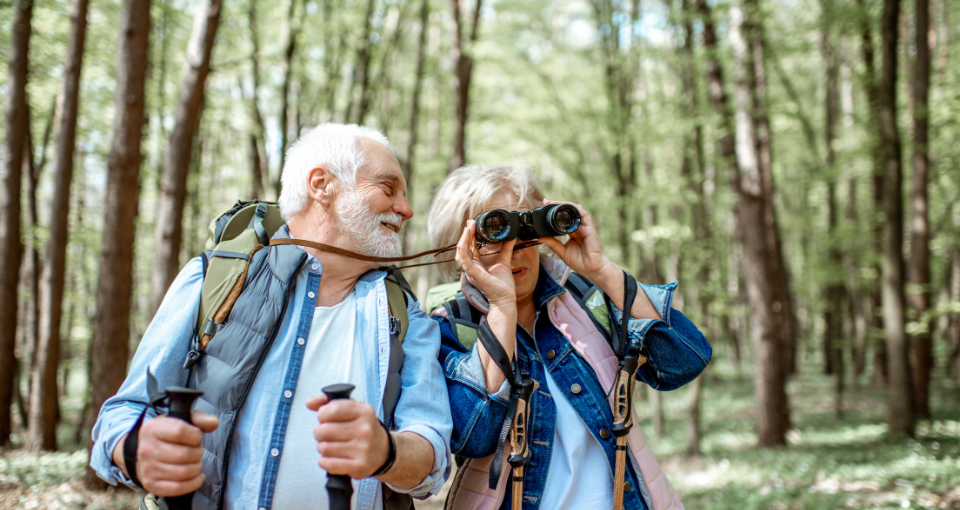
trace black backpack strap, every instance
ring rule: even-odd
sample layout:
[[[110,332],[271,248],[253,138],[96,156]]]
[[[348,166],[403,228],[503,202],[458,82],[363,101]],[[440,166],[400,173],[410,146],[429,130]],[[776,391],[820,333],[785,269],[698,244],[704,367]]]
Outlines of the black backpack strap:
[[[628,273],[624,270],[624,300],[621,321],[619,325],[619,341],[615,351],[619,360],[623,360],[626,355],[628,340],[628,323],[630,316],[630,312],[637,296],[638,288],[636,280]],[[612,307],[608,309],[612,310]]]
[[[397,283],[404,292],[404,296],[405,302],[409,303],[407,296],[413,297],[414,301],[419,301],[411,286],[404,276],[399,268],[395,266],[387,267],[387,279],[391,280]]]

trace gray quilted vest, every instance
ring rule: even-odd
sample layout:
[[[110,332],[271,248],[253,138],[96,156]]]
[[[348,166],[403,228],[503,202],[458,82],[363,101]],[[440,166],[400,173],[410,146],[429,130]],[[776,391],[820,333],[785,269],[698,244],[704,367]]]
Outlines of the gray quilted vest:
[[[239,414],[262,363],[274,341],[295,284],[296,277],[307,258],[307,252],[295,246],[270,246],[257,251],[251,259],[246,281],[227,322],[209,343],[204,354],[198,361],[188,385],[203,391],[204,395],[196,401],[195,409],[218,416],[221,424],[215,431],[204,436],[203,471],[207,477],[193,499],[193,507],[212,510],[222,508],[225,484],[232,440]]]

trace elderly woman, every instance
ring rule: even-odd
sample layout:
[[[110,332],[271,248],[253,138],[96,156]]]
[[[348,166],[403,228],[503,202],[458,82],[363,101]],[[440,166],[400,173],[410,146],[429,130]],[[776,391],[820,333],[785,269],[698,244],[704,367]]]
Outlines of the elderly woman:
[[[454,278],[460,273],[459,294],[430,313],[441,327],[442,343],[439,358],[445,371],[454,426],[451,446],[460,466],[446,505],[453,509],[604,509],[617,508],[663,510],[683,507],[636,426],[625,435],[626,463],[621,452],[622,484],[616,484],[618,440],[625,427],[616,427],[615,412],[622,422],[624,405],[617,409],[612,389],[617,380],[618,362],[631,355],[641,363],[633,375],[656,390],[673,390],[691,381],[704,370],[712,355],[711,347],[695,326],[670,304],[677,285],[655,286],[640,284],[626,322],[626,345],[616,353],[626,290],[635,281],[606,256],[591,216],[577,204],[581,225],[565,242],[551,236],[538,239],[555,257],[540,252],[536,246],[514,248],[518,242],[478,243],[476,217],[487,210],[528,211],[560,201],[546,201],[531,170],[475,165],[455,170],[440,187],[430,211],[429,230],[434,247],[457,243],[455,264],[445,264],[446,276]]]

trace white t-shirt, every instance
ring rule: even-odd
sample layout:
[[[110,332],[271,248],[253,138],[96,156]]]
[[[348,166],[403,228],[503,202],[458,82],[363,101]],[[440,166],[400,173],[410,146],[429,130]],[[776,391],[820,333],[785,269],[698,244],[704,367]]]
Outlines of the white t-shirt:
[[[281,459],[279,466],[272,507],[280,509],[328,509],[328,495],[325,487],[326,473],[318,464],[319,456],[312,430],[318,425],[317,414],[306,407],[307,398],[321,394],[322,387],[339,383],[353,384],[356,388],[352,394],[354,400],[363,400],[365,393],[364,380],[361,359],[360,339],[356,337],[356,321],[357,297],[353,291],[345,300],[333,307],[316,307],[290,413]],[[354,489],[351,508],[355,508],[359,485],[358,480],[353,480]]]
[[[606,510],[612,507],[613,499],[613,480],[607,457],[599,443],[586,426],[555,382],[548,371],[544,371],[548,389],[556,405],[556,424],[554,441],[548,473],[539,508],[550,509]]]

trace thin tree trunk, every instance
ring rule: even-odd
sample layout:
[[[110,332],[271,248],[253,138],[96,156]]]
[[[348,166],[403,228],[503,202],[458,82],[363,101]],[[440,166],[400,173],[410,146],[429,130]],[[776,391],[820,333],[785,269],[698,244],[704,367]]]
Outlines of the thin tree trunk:
[[[949,315],[949,327],[950,343],[953,349],[952,356],[952,361],[955,365],[956,373],[956,382],[960,385],[960,312],[954,311]],[[951,301],[955,303],[960,302],[960,248],[954,247],[951,254],[951,270],[950,289],[949,293]]]
[[[864,74],[863,78],[868,114],[868,127],[879,127],[880,119],[879,115],[880,101],[879,84],[876,75],[874,50],[869,13],[864,0],[857,0],[860,11],[860,25],[861,51],[864,64]],[[872,321],[869,337],[873,339],[874,347],[874,365],[873,382],[875,386],[886,386],[888,382],[886,344],[882,336],[884,326],[881,310],[882,306],[881,285],[878,279],[871,292]],[[872,156],[873,170],[873,199],[874,213],[872,222],[873,242],[873,251],[878,254],[882,252],[882,222],[877,220],[883,208],[884,170],[881,154],[881,137],[876,132],[872,138],[869,152]],[[875,263],[874,268],[876,274],[880,275],[882,270],[879,263]]]
[[[790,426],[788,401],[785,386],[786,381],[785,344],[782,316],[786,311],[777,287],[780,276],[776,272],[771,244],[769,218],[773,213],[773,204],[769,203],[772,186],[764,182],[766,175],[761,166],[766,162],[756,132],[765,128],[764,123],[755,121],[766,113],[758,105],[755,97],[758,69],[763,65],[755,60],[763,56],[756,53],[760,28],[745,16],[743,8],[734,5],[731,10],[731,40],[733,44],[736,67],[736,150],[740,176],[734,186],[740,197],[736,209],[743,252],[744,270],[751,317],[751,338],[754,351],[754,373],[757,396],[757,418],[759,446],[766,447],[784,445],[786,432]],[[752,10],[757,7],[755,3],[749,3],[744,7]]]
[[[835,376],[835,414],[838,420],[842,418],[845,369],[843,354],[843,322],[842,315],[844,295],[843,259],[839,244],[839,210],[836,194],[836,151],[835,146],[837,122],[839,115],[839,69],[833,41],[832,24],[834,10],[833,0],[822,0],[822,14],[824,25],[822,31],[822,49],[826,73],[825,128],[827,201],[828,215],[828,239],[827,270],[828,278],[823,293],[825,299],[824,316],[825,329],[824,336],[824,372]]]
[[[197,8],[184,66],[184,75],[176,112],[176,124],[170,139],[168,155],[163,177],[155,235],[155,253],[151,295],[151,315],[155,313],[180,267],[180,251],[182,239],[182,222],[187,178],[196,130],[202,110],[205,81],[210,69],[210,58],[221,11],[221,0],[201,0]]]
[[[250,57],[251,64],[252,90],[250,101],[251,116],[253,123],[253,130],[249,136],[251,159],[252,198],[265,198],[264,177],[269,175],[269,160],[266,148],[265,134],[266,130],[259,104],[260,72],[259,65],[259,37],[256,6],[257,0],[250,0],[248,6],[248,22],[252,47]]]
[[[913,89],[913,103],[914,141],[910,231],[910,249],[909,280],[914,289],[909,298],[910,306],[914,313],[914,319],[929,328],[930,324],[924,317],[930,306],[930,268],[928,202],[929,140],[928,96],[930,83],[929,0],[915,0],[916,48]],[[932,363],[932,340],[928,329],[909,338],[911,354],[915,407],[918,419],[930,419],[929,395],[929,382]]]
[[[11,405],[15,391],[16,341],[19,275],[22,253],[21,228],[20,224],[22,168],[26,133],[29,128],[29,114],[26,88],[28,77],[28,56],[33,4],[32,0],[19,0],[15,2],[6,89],[5,121],[6,129],[2,186],[0,193],[0,275],[0,446],[8,444],[11,431]]]
[[[430,7],[429,0],[422,0],[419,16],[421,31],[419,36],[417,54],[417,64],[411,102],[409,122],[407,132],[407,146],[402,163],[402,169],[406,175],[407,195],[407,200],[413,203],[413,198],[415,183],[415,169],[414,165],[418,135],[420,99],[426,68],[426,48],[429,25]],[[409,229],[404,229],[403,234],[404,251],[408,249],[411,236]]]
[[[81,71],[86,35],[88,0],[74,0],[71,10],[72,25],[64,68],[64,76],[53,173],[54,190],[51,205],[49,242],[45,251],[46,261],[42,284],[40,332],[36,367],[33,374],[30,408],[30,423],[24,447],[27,451],[56,450],[56,430],[58,402],[57,377],[60,354],[60,328],[67,246],[70,188],[72,183]]]
[[[346,122],[353,122],[354,114],[359,108],[354,107],[361,102],[369,83],[369,68],[371,56],[370,43],[370,37],[372,29],[372,18],[376,4],[376,0],[368,0],[364,21],[364,27],[362,33],[362,38],[359,43],[356,57],[357,61],[348,91],[348,102],[344,118]],[[358,101],[355,89],[360,86],[360,99]]]
[[[107,187],[104,222],[99,267],[111,269],[101,272],[98,284],[96,312],[90,364],[91,408],[99,410],[105,400],[117,392],[125,377],[130,335],[130,315],[132,302],[134,246],[138,205],[142,131],[146,122],[145,105],[145,88],[150,28],[150,0],[126,0],[123,7],[116,65],[116,77],[114,137],[108,164]],[[85,482],[87,488],[104,490],[107,486],[88,465]],[[92,439],[87,446],[92,451]]]
[[[462,14],[459,0],[452,0],[452,12],[455,24],[454,39],[454,59],[456,84],[454,97],[456,114],[454,148],[453,154],[449,166],[451,171],[462,166],[466,163],[465,150],[466,128],[470,95],[470,88],[473,64],[472,54],[472,48],[477,39],[479,19],[483,0],[476,0],[471,22],[468,40],[469,48],[464,41],[462,23]]]
[[[898,37],[897,26],[900,10],[900,0],[884,0],[881,19],[882,55],[881,77],[878,86],[880,97],[879,126],[884,172],[882,278],[883,323],[886,336],[889,383],[888,406],[890,432],[913,434],[915,418],[908,344],[905,331],[904,292],[902,168],[900,138],[897,125],[896,90]]]
[[[275,186],[279,197],[282,186],[281,176],[286,159],[286,152],[290,144],[289,121],[289,99],[294,57],[296,49],[297,36],[299,32],[300,23],[296,16],[298,0],[289,0],[287,16],[284,20],[282,31],[285,36],[284,57],[282,64],[283,81],[281,91],[280,131],[281,137],[280,168]]]

